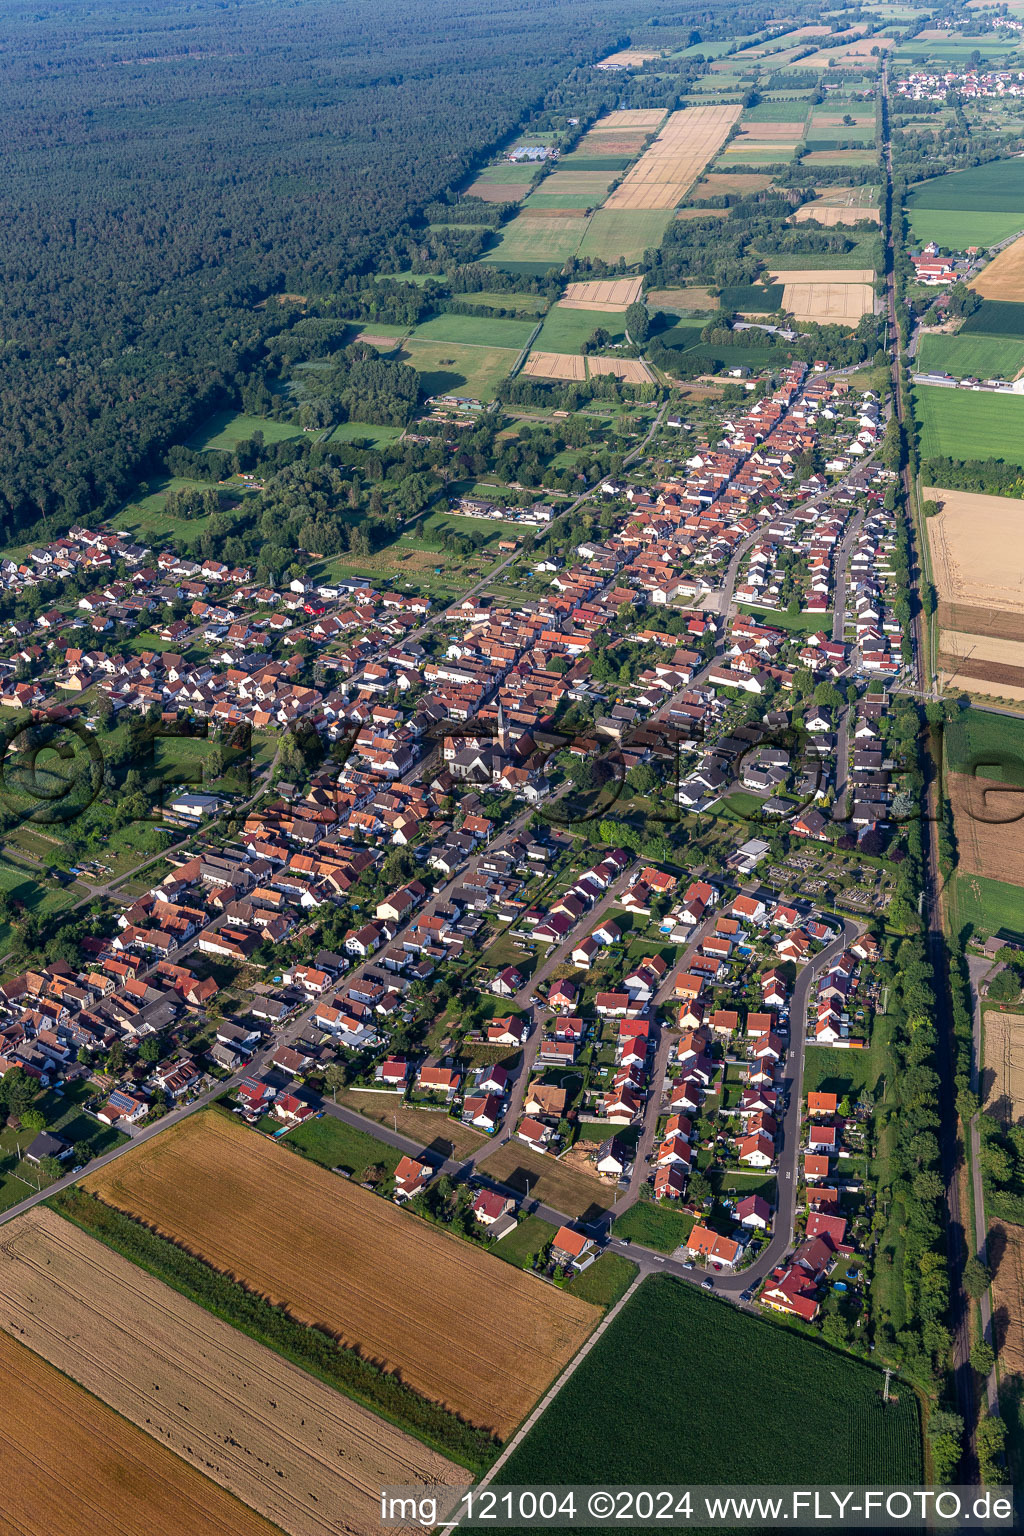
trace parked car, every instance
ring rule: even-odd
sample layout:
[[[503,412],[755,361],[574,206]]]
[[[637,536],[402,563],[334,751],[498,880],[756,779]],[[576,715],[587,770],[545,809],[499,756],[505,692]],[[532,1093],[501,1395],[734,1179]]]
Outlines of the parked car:
[[[714,1290],[714,1281],[709,1277],[702,1282],[702,1289],[709,1290]]]

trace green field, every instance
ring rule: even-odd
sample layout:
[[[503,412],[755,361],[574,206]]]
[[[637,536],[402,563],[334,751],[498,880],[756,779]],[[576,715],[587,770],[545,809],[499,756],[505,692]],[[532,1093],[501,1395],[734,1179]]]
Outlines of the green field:
[[[809,152],[803,159],[802,164],[810,167],[822,165],[857,166],[872,164],[877,160],[877,149],[871,148],[843,150],[818,150]]]
[[[1024,340],[1024,303],[1005,301],[983,300],[978,309],[968,316],[961,327],[960,335],[991,335]]]
[[[685,350],[698,344],[701,332],[709,322],[706,318],[688,321],[681,321],[655,333],[657,342],[668,348]]]
[[[622,171],[632,164],[632,156],[604,156],[572,153],[560,159],[559,166],[563,169],[578,171]]]
[[[943,752],[946,771],[967,773],[984,766],[984,777],[1006,783],[1024,785],[1024,718],[999,714],[989,710],[971,708],[961,711],[953,721],[945,725],[943,733]]]
[[[937,335],[924,337],[918,350],[917,366],[923,372],[944,372],[957,377],[998,378],[1013,380],[1024,365],[1024,337],[1016,339],[981,333],[967,334],[961,333],[954,336]]]
[[[502,266],[518,263],[543,263],[540,271],[552,266],[562,266],[567,259],[575,254],[587,227],[586,219],[569,217],[563,218],[527,219],[520,214],[503,227],[498,244],[481,257],[484,264]]]
[[[345,1168],[357,1182],[364,1182],[369,1168],[380,1167],[389,1175],[393,1174],[401,1154],[373,1135],[352,1127],[326,1113],[322,1118],[312,1119],[290,1131],[285,1139],[287,1143],[299,1149],[303,1155],[329,1169]]]
[[[788,270],[878,269],[881,258],[881,243],[877,234],[865,232],[861,237],[849,236],[855,242],[845,252],[792,252],[776,253],[762,246],[758,247],[758,255],[772,269],[784,272]]]
[[[596,311],[567,309],[556,304],[547,314],[541,331],[533,345],[537,351],[579,354],[583,345],[599,328],[606,330],[615,342],[621,341],[624,336],[624,313],[604,313]]]
[[[761,619],[768,624],[793,633],[809,633],[820,630],[826,630],[831,635],[834,614],[830,611],[822,615],[817,615],[802,613],[790,614],[785,611],[761,608],[754,604],[739,605],[740,611],[750,613]]]
[[[421,387],[426,395],[454,393],[485,401],[491,399],[498,385],[508,374],[518,355],[516,350],[476,345],[457,345],[439,342],[410,340],[403,347],[397,358],[416,368],[421,375]]]
[[[646,1200],[639,1200],[614,1221],[615,1237],[631,1240],[664,1253],[671,1253],[685,1240],[694,1224],[694,1218],[673,1208],[671,1204],[661,1204]]]
[[[968,926],[978,938],[1001,935],[1019,940],[1024,939],[1024,889],[984,877],[957,871],[947,886],[947,901],[953,935],[959,937]]]
[[[763,1319],[752,1317],[702,1294],[689,1283],[666,1275],[645,1280],[502,1469],[501,1483],[658,1483],[662,1482],[916,1484],[924,1475],[917,1398],[908,1384],[900,1383],[897,1403],[882,1404],[882,1371]],[[804,1410],[813,1402],[841,1432],[823,1435],[821,1414]]]
[[[998,243],[1024,229],[1024,209],[1016,213],[1004,212],[943,210],[927,208],[907,208],[913,237],[919,245],[932,241],[948,250],[962,250],[971,245],[990,246]]]
[[[756,106],[745,111],[741,120],[743,124],[761,122],[803,122],[807,115],[809,103],[805,100],[761,100]]]
[[[529,163],[515,164],[504,161],[484,167],[476,175],[476,180],[501,184],[519,185],[530,182],[538,169],[536,165]]]
[[[611,1306],[623,1295],[638,1273],[636,1266],[621,1255],[606,1253],[587,1269],[573,1278],[565,1288],[568,1292],[594,1304],[607,1308]]]
[[[187,445],[197,451],[216,449],[232,451],[240,442],[250,439],[257,432],[261,432],[265,443],[272,443],[302,436],[302,429],[291,423],[281,422],[232,411],[219,412],[189,439]]]
[[[920,430],[920,454],[923,459],[944,455],[960,460],[998,458],[1014,464],[1024,465],[1024,398],[930,386],[917,386],[913,391],[915,411]]]
[[[915,240],[923,241],[932,239],[948,248],[960,248],[967,244],[993,244],[1024,227],[1024,159],[1005,159],[934,178],[913,189],[907,199],[907,208]]]
[[[530,195],[523,203],[523,209],[528,212],[543,209],[585,209],[599,207],[603,199],[604,193],[596,190],[592,194],[578,193],[537,192]]]
[[[720,303],[723,310],[756,313],[772,313],[780,308],[783,300],[783,284],[755,284],[722,288]]]
[[[434,342],[520,350],[526,345],[535,326],[528,320],[509,319],[487,315],[473,316],[444,313],[434,316],[418,326],[410,333],[409,340],[416,342]]]
[[[620,260],[630,265],[640,261],[646,249],[659,247],[673,216],[673,210],[639,211],[617,210],[599,210],[591,219],[578,251],[580,258],[600,258],[612,265]]]

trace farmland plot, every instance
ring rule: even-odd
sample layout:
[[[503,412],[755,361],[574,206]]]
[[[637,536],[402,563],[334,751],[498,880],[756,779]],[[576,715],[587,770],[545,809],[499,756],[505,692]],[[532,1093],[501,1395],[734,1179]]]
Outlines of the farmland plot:
[[[802,282],[786,281],[784,288],[782,307],[794,315],[796,319],[822,324],[839,323],[856,326],[863,315],[873,314],[875,297],[873,286],[866,283],[846,283],[833,281],[834,273],[817,272],[816,281]]]
[[[989,1228],[987,1239],[987,1253],[993,1272],[992,1298],[993,1306],[993,1328],[1003,1377],[1024,1375],[1024,1227],[994,1221]]]
[[[243,1128],[224,1115],[205,1113],[186,1120],[88,1179],[85,1186],[106,1202],[141,1219],[306,1322],[322,1326],[345,1344],[399,1372],[409,1385],[480,1426],[506,1436],[596,1325],[594,1310],[524,1274],[512,1277],[499,1261]]]
[[[1020,793],[996,779],[964,774],[952,773],[946,777],[956,832],[959,870],[965,875],[975,875],[1012,883],[1024,883],[1024,821],[1009,819],[1019,814]],[[1020,1081],[1022,1105],[1024,1111],[1024,1074]]]
[[[921,429],[920,450],[922,459],[947,455],[960,461],[993,457],[1024,466],[1024,398],[1008,394],[980,393],[936,387],[916,386],[914,390],[915,413]]]
[[[585,360],[583,356],[557,353],[533,351],[529,356],[521,371],[523,375],[555,380],[580,382],[585,380],[586,374]]]
[[[574,282],[567,285],[561,304],[563,308],[580,309],[603,312],[621,312],[640,298],[644,280],[638,277],[614,280]]]
[[[1024,302],[1024,238],[1020,238],[1007,247],[971,281],[970,286],[985,299],[996,301]]]
[[[606,204],[607,209],[673,209],[682,199],[702,170],[717,153],[743,109],[739,106],[721,105],[687,108],[672,114],[654,142],[611,195]]]
[[[1024,503],[1014,498],[927,487],[922,494],[940,504],[940,513],[925,520],[937,589],[941,600],[1024,615]],[[954,393],[935,389],[928,394]],[[980,397],[987,403],[996,403],[991,397]]]
[[[612,203],[594,213],[579,247],[579,258],[598,257],[610,263],[621,260],[629,264],[639,262],[647,249],[659,246],[672,217],[671,208],[661,212],[647,211],[628,212]]]
[[[161,1536],[274,1536],[274,1529],[250,1509],[102,1403],[28,1349],[0,1331],[0,1447],[3,1457],[3,1507],[0,1511],[1,1536],[20,1536],[27,1532],[59,1532],[59,1536],[94,1536],[98,1530],[155,1531]],[[58,1424],[59,1434],[45,1431]]]
[[[1017,1123],[1024,1114],[1024,1016],[989,1007],[984,1010],[984,1089],[983,1110],[998,1120],[1006,1128]]]
[[[347,1531],[366,1530],[377,1508],[382,1481],[461,1481],[466,1475],[461,1469],[238,1332],[47,1209],[38,1207],[11,1224],[0,1247],[0,1326],[189,1463],[294,1536],[321,1536],[325,1528]]]

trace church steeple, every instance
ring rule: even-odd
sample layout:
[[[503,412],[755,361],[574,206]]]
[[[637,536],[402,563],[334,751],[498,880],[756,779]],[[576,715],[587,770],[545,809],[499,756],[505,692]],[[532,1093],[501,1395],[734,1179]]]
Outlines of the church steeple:
[[[499,700],[497,720],[497,743],[501,752],[507,754],[510,749],[510,741],[504,714],[502,702]]]

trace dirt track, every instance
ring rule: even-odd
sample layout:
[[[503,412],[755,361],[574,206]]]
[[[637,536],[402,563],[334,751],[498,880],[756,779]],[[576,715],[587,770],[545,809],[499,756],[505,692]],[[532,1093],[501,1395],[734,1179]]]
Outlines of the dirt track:
[[[0,1325],[187,1462],[267,1516],[292,1536],[323,1536],[325,1529],[365,1536],[376,1527],[381,1483],[463,1481],[466,1472],[198,1307],[41,1205],[7,1226],[0,1248]]]

